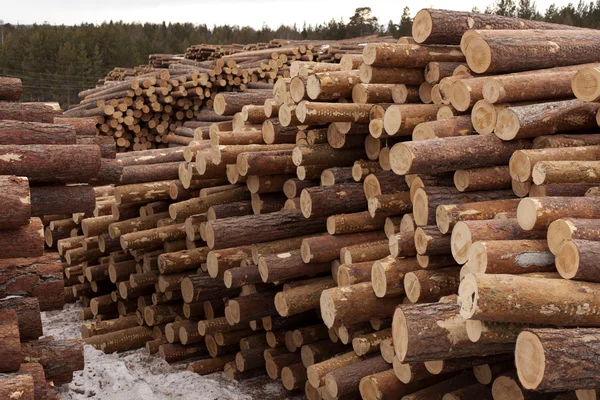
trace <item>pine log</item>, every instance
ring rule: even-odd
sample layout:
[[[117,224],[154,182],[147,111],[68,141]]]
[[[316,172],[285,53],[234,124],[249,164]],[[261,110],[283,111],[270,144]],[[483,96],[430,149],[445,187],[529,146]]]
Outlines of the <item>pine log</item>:
[[[471,169],[457,170],[454,175],[454,180],[455,186],[460,192],[474,191],[510,189],[512,181],[508,166],[500,166],[496,167],[478,168]]]
[[[351,264],[378,260],[387,256],[390,254],[389,249],[389,241],[385,239],[364,243],[345,247],[340,250],[340,260],[345,264]]]
[[[275,297],[275,306],[279,314],[284,317],[301,313],[318,307],[322,291],[335,286],[333,279],[329,278],[321,278],[313,283],[278,293]]]
[[[431,304],[407,305],[401,305],[395,310],[392,328],[394,348],[397,356],[401,362],[406,363],[441,360],[452,358],[478,356],[484,356],[498,354],[509,353],[514,349],[512,344],[472,343],[467,335],[466,322],[459,316],[459,307],[455,304],[445,303],[429,303]]]
[[[181,290],[183,299],[185,303],[189,303],[210,300],[217,297],[230,294],[234,295],[239,293],[239,289],[233,288],[231,289],[225,288],[221,281],[213,279],[207,274],[198,274],[194,275],[190,275],[182,279],[181,284]]]
[[[347,98],[351,96],[352,90],[355,84],[360,83],[359,73],[358,70],[353,70],[349,71],[334,71],[317,73],[308,77],[306,87],[306,92],[310,99],[319,101],[326,100],[332,100],[342,98]]]
[[[457,116],[441,120],[424,122],[419,124],[413,129],[412,136],[413,140],[426,140],[440,138],[459,136],[466,136],[473,133],[473,125],[472,125],[470,116]]]
[[[72,145],[76,144],[76,134],[72,127],[68,125],[59,125],[43,123],[12,121],[0,121],[0,145]]]
[[[459,221],[493,219],[496,214],[503,212],[511,212],[516,211],[519,203],[519,199],[508,199],[506,200],[495,200],[469,203],[446,205],[439,205],[436,209],[436,223],[439,230],[442,234],[446,234],[450,232]]]
[[[233,115],[236,113],[241,112],[244,106],[249,104],[260,105],[266,100],[272,96],[272,92],[268,90],[248,90],[250,91],[242,92],[220,93],[214,98],[214,110],[217,115]]]
[[[435,270],[421,270],[409,272],[404,276],[404,288],[408,299],[413,303],[425,303],[438,301],[443,296],[454,294],[458,288],[460,281],[460,267],[449,267]]]
[[[464,61],[464,56],[458,47],[444,46],[428,46],[413,44],[372,43],[368,43],[363,50],[363,58],[365,63],[369,65],[388,67],[421,68],[427,67],[428,63],[436,61],[443,62],[459,62]]]
[[[384,126],[386,134],[393,136],[410,136],[417,125],[426,122],[436,120],[437,113],[441,105],[431,104],[404,104],[400,105],[392,105],[386,109],[384,117]]]
[[[73,378],[73,372],[83,370],[84,366],[84,361],[83,342],[76,340],[41,340],[22,343],[21,350],[25,360],[34,360],[42,365],[46,374],[47,379],[57,385],[71,382]]]
[[[0,312],[4,313],[13,310],[17,313],[16,314],[18,325],[20,341],[36,340],[43,335],[42,324],[40,312],[40,307],[38,299],[34,297],[10,297],[0,301]]]
[[[522,199],[517,210],[517,218],[522,229],[527,230],[536,230],[545,229],[555,220],[566,217],[581,218],[594,218],[598,210],[598,206],[594,197],[542,197],[538,198],[530,198]]]
[[[0,397],[7,399],[29,400],[33,400],[36,398],[34,394],[35,389],[33,376],[27,374],[23,374],[10,377],[0,379]]]
[[[363,377],[377,373],[389,370],[389,365],[379,355],[371,358],[337,369],[328,373],[325,377],[325,386],[330,396],[334,397],[345,396],[350,394],[355,391],[357,386]]]
[[[75,131],[77,135],[86,136],[92,136],[96,134],[96,125],[97,123],[95,118],[79,118],[57,117],[53,117],[53,124],[67,125],[71,125]]]
[[[540,161],[534,167],[531,175],[534,183],[537,185],[554,184],[585,184],[594,185],[599,183],[598,175],[599,169],[599,164],[595,161]]]
[[[415,258],[397,258],[389,256],[374,263],[372,268],[371,275],[372,288],[376,296],[380,298],[387,297],[392,297],[404,294],[404,277],[409,272],[421,269]]]
[[[414,142],[398,143],[391,149],[390,160],[394,172],[401,175],[417,173],[422,174],[432,174],[463,169],[489,167],[497,165],[506,165],[514,151],[522,149],[528,146],[527,142],[522,141],[504,142],[494,136],[479,136],[454,137]],[[469,148],[471,153],[465,153],[464,148]]]
[[[14,229],[21,226],[28,225],[31,214],[31,202],[29,185],[27,177],[3,176],[0,179],[0,200],[4,206],[4,210],[0,223],[0,229]]]
[[[0,120],[12,120],[28,122],[34,122],[53,123],[54,117],[60,116],[62,112],[58,110],[46,103],[30,103],[12,102],[0,101]]]
[[[406,85],[417,86],[421,84],[425,81],[424,78],[423,70],[418,68],[405,68],[383,67],[378,67],[365,64],[362,64],[359,69],[359,74],[360,82],[367,84],[378,84],[382,83],[391,84],[402,84]]]
[[[307,188],[303,190],[300,197],[302,213],[305,218],[312,218],[332,215],[332,214],[348,212],[357,212],[366,208],[367,202],[364,196],[362,185],[359,183],[346,183],[336,185]]]
[[[321,236],[303,239],[301,247],[302,260],[307,263],[316,263],[329,262],[339,257],[341,248],[361,243],[372,242],[385,239],[385,233],[378,231],[370,232],[330,236]]]
[[[188,365],[188,370],[196,373],[200,375],[205,375],[213,373],[222,371],[224,366],[228,363],[235,360],[235,353],[214,358],[198,361]]]

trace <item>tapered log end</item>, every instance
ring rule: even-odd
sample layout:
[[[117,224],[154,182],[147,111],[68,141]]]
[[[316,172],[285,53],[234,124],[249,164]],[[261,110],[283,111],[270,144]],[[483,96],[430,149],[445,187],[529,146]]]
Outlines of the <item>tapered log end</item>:
[[[433,22],[428,10],[423,9],[418,12],[413,20],[412,29],[412,36],[416,43],[424,43],[432,32]]]
[[[398,106],[391,106],[385,111],[384,118],[384,129],[388,135],[395,135],[400,129],[402,123],[402,119],[401,108]]]
[[[399,175],[406,175],[410,170],[415,158],[414,154],[410,150],[410,148],[402,143],[396,143],[390,151],[389,160],[391,168],[393,172]]]
[[[494,131],[497,137],[503,140],[510,140],[514,139],[517,135],[520,129],[520,124],[518,116],[512,110],[508,109],[503,109],[497,114],[497,118],[496,125]]]
[[[458,222],[455,226],[452,231],[451,238],[451,251],[453,256],[457,263],[461,264],[465,264],[468,260],[468,252],[470,247],[472,243],[470,230],[466,224],[462,222]]]
[[[592,102],[598,101],[600,98],[600,71],[596,68],[582,68],[573,76],[572,83],[572,88],[573,92],[578,99],[583,101]]]
[[[541,204],[537,199],[533,198],[523,198],[519,203],[517,210],[517,219],[519,224],[522,229],[528,231],[534,229],[536,224],[538,211],[542,208]]]
[[[419,300],[421,291],[421,287],[417,275],[412,272],[410,272],[404,275],[404,288],[407,298],[413,303],[417,303]]]
[[[458,294],[458,299],[457,301],[460,309],[460,313],[462,317],[466,319],[470,319],[474,315],[477,308],[478,294],[478,288],[477,284],[476,275],[472,273],[468,273],[463,279],[460,284]]]
[[[405,360],[407,354],[408,348],[408,330],[407,326],[406,319],[402,310],[401,307],[397,307],[394,313],[392,327],[392,332],[394,349],[397,357],[401,362]]]
[[[459,111],[467,111],[471,104],[471,93],[467,85],[463,82],[459,80],[455,82],[451,87],[450,94],[450,98],[452,106]]]
[[[467,63],[469,67],[473,72],[481,74],[485,73],[491,65],[492,58],[492,54],[491,50],[489,46],[483,39],[479,38],[473,38],[467,46],[465,54]]]
[[[335,288],[329,289],[323,291],[321,295],[320,300],[321,315],[324,322],[328,328],[332,328],[335,324],[336,312],[336,308],[331,293]]]
[[[535,390],[541,382],[544,376],[546,359],[543,346],[539,338],[533,333],[528,331],[524,331],[519,334],[516,342],[515,353],[515,364],[520,382],[525,389]]]
[[[560,247],[556,254],[555,261],[556,268],[560,275],[565,279],[573,279],[577,275],[580,257],[579,254],[579,250],[577,246],[573,241],[565,240]]]

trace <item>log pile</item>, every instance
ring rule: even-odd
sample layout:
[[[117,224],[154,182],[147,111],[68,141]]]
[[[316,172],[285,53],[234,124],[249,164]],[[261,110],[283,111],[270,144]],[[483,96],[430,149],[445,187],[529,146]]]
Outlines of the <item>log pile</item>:
[[[84,368],[83,344],[77,340],[57,340],[44,336],[40,311],[62,310],[66,297],[64,273],[66,267],[57,252],[44,252],[44,227],[53,221],[75,213],[92,212],[95,206],[94,188],[87,184],[98,176],[102,157],[100,146],[94,139],[81,135],[70,125],[53,121],[53,115],[59,115],[52,106],[41,103],[19,103],[22,85],[20,79],[0,78],[0,196],[3,206],[0,216],[0,241],[2,248],[0,255],[0,352],[2,356],[0,363],[0,398],[55,400],[58,394],[54,386],[72,382],[73,372]],[[62,237],[68,236],[70,232],[61,232]]]
[[[596,266],[600,204],[598,200],[598,95],[593,83],[600,63],[595,46],[598,32],[497,16],[426,9],[416,14],[412,39],[368,43],[359,55],[350,50],[335,71],[327,64],[301,61],[269,89],[219,93],[212,104],[215,114],[231,116],[231,120],[212,122],[205,131],[194,131],[185,146],[117,156],[115,164],[122,166],[109,186],[95,187],[96,207],[92,215],[79,213],[55,222],[48,230],[70,229],[70,236],[56,240],[57,251],[65,259],[72,296],[84,304],[82,334],[86,342],[108,353],[144,347],[168,362],[188,362],[188,369],[203,375],[219,371],[236,380],[267,375],[290,391],[301,390],[310,399],[582,399],[597,395],[598,381],[598,274]],[[265,49],[197,46],[186,55],[203,63]],[[547,47],[553,37],[561,44]]]

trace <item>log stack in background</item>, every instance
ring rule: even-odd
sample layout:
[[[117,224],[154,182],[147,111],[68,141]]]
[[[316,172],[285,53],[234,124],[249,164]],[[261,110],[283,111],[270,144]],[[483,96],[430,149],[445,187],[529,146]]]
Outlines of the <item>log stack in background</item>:
[[[20,103],[22,81],[12,78],[0,78],[0,198],[2,205],[0,216],[0,319],[0,370],[3,374],[0,384],[0,397],[8,399],[56,399],[58,394],[54,386],[70,382],[74,371],[82,370],[84,366],[83,344],[77,340],[57,340],[44,336],[40,311],[61,310],[70,292],[65,291],[64,273],[66,266],[56,252],[44,252],[44,228],[54,220],[64,218],[76,212],[91,213],[95,206],[94,187],[87,184],[95,179],[100,171],[101,157],[100,143],[94,137],[80,136],[71,125],[53,121],[60,113],[51,105],[43,103]],[[61,237],[69,237],[70,231],[63,231]],[[116,149],[113,142],[113,158]]]
[[[597,31],[488,15],[427,9],[416,14],[412,39],[367,43],[358,55],[354,45],[335,67],[303,58],[309,49],[269,88],[220,93],[213,101],[214,112],[198,111],[197,124],[186,122],[187,146],[120,154],[99,173],[112,185],[95,187],[96,207],[92,214],[78,213],[50,224],[48,232],[70,226],[70,237],[56,240],[73,296],[84,303],[82,335],[86,342],[108,353],[143,347],[169,362],[185,361],[199,375],[220,371],[239,380],[266,374],[289,390],[303,390],[309,399],[581,399],[596,395],[597,382],[598,274],[596,270],[598,201],[598,126]],[[263,56],[274,50],[233,46],[192,46],[187,57],[201,62]],[[179,58],[162,55],[153,59],[154,66],[176,65]],[[278,43],[279,54],[289,56],[285,43]]]

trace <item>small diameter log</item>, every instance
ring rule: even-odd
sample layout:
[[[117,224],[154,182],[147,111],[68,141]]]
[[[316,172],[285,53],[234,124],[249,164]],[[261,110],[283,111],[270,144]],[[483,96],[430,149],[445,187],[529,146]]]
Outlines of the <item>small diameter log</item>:
[[[553,272],[560,269],[557,262],[557,266],[555,267],[554,255],[549,251],[546,240],[493,240],[491,241],[480,241],[473,243],[469,251],[469,264],[471,272],[493,274],[519,274],[537,272]]]
[[[486,386],[479,383],[473,385],[467,386],[461,389],[456,390],[449,392],[443,396],[442,400],[464,400],[477,398],[483,400],[493,400],[492,392],[489,387]]]
[[[64,267],[57,253],[48,253],[40,258],[20,258],[0,260],[0,296],[32,296],[38,298],[41,311],[47,311],[51,310],[62,309],[64,302],[64,290],[63,271]]]
[[[485,385],[489,385],[493,381],[500,375],[508,372],[514,370],[514,360],[507,361],[493,364],[486,364],[477,366],[473,368],[473,372],[478,382]]]
[[[586,183],[592,185],[600,183],[597,175],[600,171],[600,167],[596,161],[540,161],[534,167],[531,176],[535,185],[558,184],[579,184]]]
[[[524,388],[519,379],[518,375],[513,366],[510,370],[505,372],[494,380],[492,387],[492,394],[495,399],[502,400],[506,400],[515,398],[548,400],[553,399],[558,399],[561,397],[556,397],[556,393],[545,393],[530,391]]]
[[[407,384],[417,381],[422,381],[426,378],[432,378],[432,374],[428,371],[423,363],[414,363],[410,364],[406,363],[401,363],[399,359],[394,354],[393,359],[393,370],[395,375],[402,383]],[[392,348],[392,354],[393,352],[393,346]]]
[[[11,297],[0,301],[0,313],[10,312],[10,310],[14,310],[16,313],[18,325],[20,341],[36,340],[43,335],[39,301],[34,297]]]
[[[339,213],[347,213],[360,211],[366,208],[367,202],[364,196],[362,185],[359,183],[346,183],[322,187],[317,187],[307,188],[302,191],[300,198],[302,212],[305,218],[310,218],[326,216]]]
[[[26,145],[22,146],[12,145],[0,146],[0,154],[3,160],[0,164],[0,174],[5,175],[14,175],[27,176],[30,181],[43,182],[86,182],[97,176],[100,170],[100,151],[98,146],[76,145]]]
[[[385,400],[398,399],[409,391],[407,387],[395,376],[393,369],[389,369],[385,371],[363,377],[360,382],[359,387],[360,393],[363,399],[368,400],[376,400],[378,399]]]
[[[566,218],[556,220],[549,225],[547,238],[548,246],[551,252],[556,255],[559,251],[562,245],[567,241],[573,240],[596,241],[600,240],[600,232],[598,229],[600,226],[597,221],[593,219],[573,218]]]
[[[501,322],[548,324],[566,326],[595,326],[598,318],[594,309],[595,301],[592,295],[598,283],[591,283],[513,275],[467,274],[460,284],[458,302],[461,309],[461,315],[465,318]],[[589,308],[581,309],[573,310],[572,304],[589,304]],[[528,304],[527,309],[519,308],[522,304]],[[518,295],[508,295],[509,291]],[[539,310],[549,310],[541,314]]]
[[[21,79],[17,78],[6,77],[2,77],[0,80],[0,100],[5,101],[18,101],[21,99],[22,89],[22,83]]]
[[[416,271],[421,268],[415,258],[398,258],[392,256],[376,261],[373,265],[371,272],[371,280],[373,291],[378,298],[398,296],[404,294],[404,280],[405,274],[412,271]]]
[[[301,363],[296,363],[291,365],[285,366],[281,371],[281,377],[282,383],[285,388],[290,391],[298,389],[305,387],[312,387],[308,382],[306,367]]]
[[[424,75],[422,69],[412,68],[377,67],[364,64],[359,68],[359,78],[362,83],[375,84],[379,83],[396,84],[402,84],[414,86],[418,86],[424,82]]]
[[[456,304],[444,303],[429,303],[431,304],[401,305],[395,310],[392,328],[394,348],[397,356],[401,362],[406,363],[441,360],[445,359],[462,357],[483,356],[506,353],[510,353],[513,349],[513,344],[472,343],[467,334],[466,323],[459,314],[459,308]]]
[[[267,347],[252,348],[254,349],[244,350],[240,351],[236,356],[235,363],[239,371],[243,372],[263,367],[265,366],[265,360],[263,354]]]
[[[39,218],[30,218],[28,222],[24,225],[17,227],[13,230],[6,230],[0,231],[0,245],[3,247],[2,258],[30,257],[38,257],[43,255],[43,249],[45,241],[44,234],[44,228],[42,222]]]
[[[323,291],[320,301],[322,318],[328,327],[339,326],[343,324],[363,322],[375,317],[389,317],[397,304],[398,300],[394,298],[389,298],[379,299],[373,292],[370,281],[349,286],[329,289]]]
[[[363,104],[388,103],[393,102],[392,91],[395,85],[391,84],[356,84],[352,91],[352,97],[353,103]]]
[[[331,372],[359,362],[363,360],[363,358],[358,356],[352,351],[352,352],[342,354],[312,365],[307,368],[307,376],[311,385],[316,388],[324,386],[325,382],[325,376]]]
[[[484,357],[469,357],[446,359],[447,360],[428,361],[423,364],[431,374],[437,375],[470,369],[478,365],[487,364],[506,361],[512,359],[512,354],[500,354]]]
[[[7,399],[31,400],[35,399],[34,393],[35,389],[33,376],[28,374],[23,374],[8,378],[0,379],[0,397]]]
[[[203,274],[190,275],[182,279],[181,284],[181,289],[182,297],[185,303],[189,303],[210,300],[219,296],[223,297],[229,294],[234,295],[239,293],[239,289],[226,289],[221,281],[212,278],[207,274],[201,273]]]
[[[25,359],[34,360],[43,366],[45,371],[47,380],[52,381],[57,385],[71,382],[73,378],[73,372],[83,370],[84,368],[84,358],[83,343],[78,340],[42,340],[40,341],[32,341],[27,343],[23,343],[21,347],[22,354]]]
[[[336,286],[332,278],[319,278],[316,282],[301,286],[282,292],[277,293],[274,300],[276,309],[281,316],[285,317],[313,309],[318,308],[322,291]]]
[[[282,377],[282,372],[283,368],[296,364],[300,364],[301,359],[300,354],[296,353],[288,353],[286,354],[278,355],[266,361],[266,367],[267,373],[271,379],[275,380]]]
[[[567,100],[554,102],[508,107],[499,112],[494,132],[496,136],[503,140],[510,140],[534,137],[562,132],[577,131],[583,131],[597,127],[596,115],[600,107],[598,103],[585,103],[579,100]]]
[[[24,359],[21,351],[20,336],[19,331],[18,318],[15,310],[11,309],[8,309],[0,311],[0,348],[4,356],[0,364],[0,372],[8,372],[17,371]]]
[[[384,115],[384,128],[386,133],[391,136],[410,136],[417,125],[426,122],[436,120],[437,113],[441,105],[433,104],[403,104],[399,105],[393,105],[387,108]]]
[[[183,313],[180,305],[168,304],[164,304],[162,305],[154,305],[145,307],[143,311],[144,320],[147,325],[151,327],[157,325],[164,324],[175,321],[179,317],[183,317]]]
[[[363,377],[377,373],[389,370],[389,364],[385,362],[381,356],[375,356],[354,364],[349,365],[330,372],[325,377],[325,386],[330,396],[336,397],[348,395],[355,391],[357,386]]]
[[[222,371],[225,365],[230,362],[235,361],[235,353],[231,354],[199,361],[192,363],[188,365],[188,370],[196,373],[200,375],[207,375],[213,373]]]
[[[440,297],[456,293],[460,282],[460,267],[449,267],[435,270],[423,270],[408,272],[404,277],[404,288],[408,299],[413,303],[425,303],[438,301]]]
[[[208,355],[207,347],[202,342],[201,344],[187,345],[187,346],[176,344],[164,344],[159,347],[159,356],[163,359],[169,363],[186,360],[192,358],[196,358]]]
[[[170,225],[138,232],[133,232],[122,235],[120,238],[121,245],[124,250],[131,250],[154,249],[165,244],[164,242],[185,239],[186,235],[184,222],[178,224]]]
[[[290,210],[258,215],[246,216],[233,219],[216,220],[208,222],[206,228],[207,244],[212,249],[226,248],[235,245],[248,245],[256,242],[256,232],[261,231],[261,241],[271,241],[319,232],[324,229],[325,222],[325,218],[317,218],[305,219],[300,210]]]
[[[450,232],[459,221],[493,219],[496,214],[506,212],[516,212],[520,200],[516,199],[508,199],[506,200],[494,200],[460,204],[444,205],[439,205],[436,209],[436,224],[442,234],[446,234]]]
[[[322,236],[307,238],[303,240],[301,247],[302,260],[306,263],[316,263],[329,262],[338,258],[341,248],[367,242],[372,242],[385,239],[384,232],[379,231],[331,236]]]
[[[309,264],[305,264],[300,250],[291,250],[293,251],[266,255],[259,258],[258,268],[263,282],[277,282],[312,275],[317,275],[330,270],[330,266],[329,261],[315,262]]]
[[[4,211],[0,221],[0,229],[14,229],[20,226],[28,225],[31,214],[31,202],[29,185],[27,177],[3,176],[0,179],[0,201],[4,206]]]
[[[384,226],[386,218],[390,215],[388,213],[382,212],[376,213],[374,218],[370,216],[368,210],[354,213],[333,215],[327,218],[327,230],[330,235],[353,233],[378,230]]]
[[[511,187],[512,179],[507,166],[479,168],[461,170],[457,170],[454,175],[454,180],[455,186],[460,192],[510,189]]]
[[[412,136],[413,140],[426,140],[440,138],[460,136],[466,136],[473,133],[473,125],[472,125],[470,116],[459,116],[446,119],[434,121],[430,121],[419,124],[413,129]]]
[[[595,360],[598,355],[594,345],[599,336],[598,329],[529,329],[522,332],[518,337],[515,350],[515,362],[519,379],[525,389],[555,391],[577,390],[583,388],[595,388],[599,385],[596,371],[597,367]],[[581,367],[568,374],[562,373],[565,363],[575,362]]]
[[[451,253],[451,246],[450,236],[442,234],[437,227],[431,226],[424,226],[416,228],[414,236],[415,246],[418,254],[423,255],[445,255]],[[445,206],[438,206],[438,209]]]
[[[485,220],[461,221],[456,224],[452,231],[451,240],[451,245],[452,255],[458,264],[465,264],[468,260],[469,250],[472,244],[481,240],[512,240],[535,239],[542,239],[546,236],[544,231],[523,231],[517,220],[513,219],[496,219],[492,220]]]
[[[274,304],[274,298],[277,291],[269,291],[267,292],[257,293],[241,297],[230,299],[228,306],[231,318],[228,318],[228,322],[232,325],[255,320],[265,317],[277,315],[277,311]]]
[[[546,229],[552,222],[558,219],[567,217],[578,218],[594,218],[600,210],[600,203],[597,202],[595,197],[542,197],[538,198],[525,198],[520,201],[517,211],[517,218],[522,229],[529,231],[534,230]]]
[[[392,337],[392,332],[391,328],[387,328],[373,333],[365,334],[357,336],[352,339],[352,346],[356,354],[360,356],[373,353],[379,351],[380,345],[382,341]]]
[[[85,343],[92,345],[97,349],[109,354],[115,352],[121,352],[136,349],[144,346],[146,342],[152,339],[152,329],[140,326],[135,326],[116,331],[97,335],[85,339]]]

